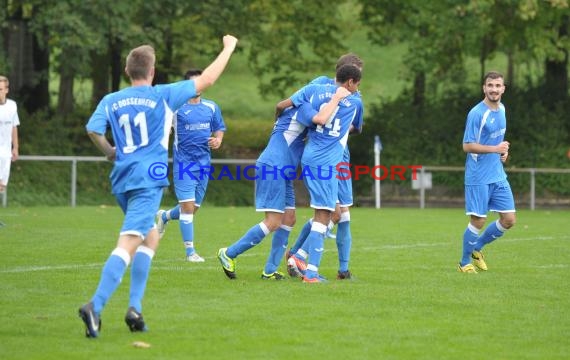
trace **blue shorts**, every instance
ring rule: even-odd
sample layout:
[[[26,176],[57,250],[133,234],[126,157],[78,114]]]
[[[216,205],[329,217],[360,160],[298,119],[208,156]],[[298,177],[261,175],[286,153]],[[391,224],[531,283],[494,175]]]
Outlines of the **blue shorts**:
[[[203,201],[205,196],[208,184],[209,178],[206,174],[192,173],[196,179],[186,176],[181,179],[174,173],[173,180],[175,193],[179,202],[185,202],[194,201],[195,205],[199,207]]]
[[[482,185],[465,185],[466,213],[468,215],[474,215],[478,217],[486,217],[489,211],[503,213],[516,212],[515,208],[514,199],[509,182],[506,180],[495,183]]]
[[[125,193],[119,193],[114,195],[125,216],[120,233],[122,235],[137,235],[146,238],[149,232],[154,226],[155,215],[159,209],[163,193],[162,187],[156,187],[152,188],[148,188],[132,190]]]
[[[295,195],[294,191],[293,180],[288,180],[286,176],[282,176],[278,171],[274,177],[269,170],[273,171],[272,166],[260,163],[256,163],[255,199],[256,205],[256,211],[266,211],[284,213],[285,209],[295,209]]]
[[[336,174],[335,172],[330,180],[327,175],[322,175],[328,177],[326,178],[321,178],[317,169],[309,166],[310,171],[315,176],[303,176],[303,181],[310,195],[310,206],[315,209],[323,209],[333,211],[335,210],[339,194],[338,195],[339,182],[336,178]]]

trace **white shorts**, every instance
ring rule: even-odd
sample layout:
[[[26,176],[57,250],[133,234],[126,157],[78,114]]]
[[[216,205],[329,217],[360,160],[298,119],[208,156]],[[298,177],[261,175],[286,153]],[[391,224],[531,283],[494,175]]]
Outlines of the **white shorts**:
[[[0,157],[0,184],[6,186],[8,183],[10,173],[11,161],[11,157]]]

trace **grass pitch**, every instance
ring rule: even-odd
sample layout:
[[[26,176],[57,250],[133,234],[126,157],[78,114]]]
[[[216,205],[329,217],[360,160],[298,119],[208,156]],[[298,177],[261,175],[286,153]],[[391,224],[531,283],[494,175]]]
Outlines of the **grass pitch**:
[[[0,251],[0,359],[288,359],[308,356],[313,359],[564,359],[570,352],[570,310],[569,261],[566,255],[570,251],[569,211],[518,211],[518,225],[485,250],[489,271],[474,276],[455,272],[461,249],[461,235],[468,221],[460,209],[352,209],[353,246],[351,268],[357,279],[349,282],[335,280],[337,257],[335,240],[326,240],[321,273],[332,280],[326,284],[305,284],[290,279],[282,282],[263,281],[259,278],[268,253],[270,238],[238,258],[237,268],[238,280],[230,281],[224,275],[215,256],[218,248],[231,244],[262,217],[250,208],[213,208],[206,206],[195,217],[196,249],[207,261],[201,264],[186,263],[177,223],[170,224],[153,264],[143,310],[149,332],[131,334],[123,322],[128,300],[129,275],[125,277],[102,314],[102,330],[99,339],[86,339],[76,310],[94,293],[103,263],[114,246],[123,216],[117,207],[45,207],[0,209]],[[289,239],[291,243],[311,213],[309,209],[298,209],[298,223]],[[149,344],[149,349],[132,346],[136,340]]]

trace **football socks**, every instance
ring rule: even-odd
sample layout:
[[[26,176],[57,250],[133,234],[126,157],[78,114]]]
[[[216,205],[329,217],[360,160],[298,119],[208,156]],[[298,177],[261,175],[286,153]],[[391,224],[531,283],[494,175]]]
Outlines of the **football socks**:
[[[461,268],[471,262],[471,255],[477,243],[478,239],[478,234],[481,229],[478,229],[470,223],[469,223],[464,233],[463,238],[463,249],[462,258],[460,264]]]
[[[269,256],[264,269],[264,274],[271,274],[276,272],[287,248],[288,238],[292,229],[292,227],[284,225],[281,225],[279,229],[273,233],[272,244]]]
[[[102,310],[108,300],[114,292],[120,283],[123,276],[130,261],[130,255],[125,249],[119,248],[115,248],[107,260],[103,267],[99,284],[91,301],[92,302],[95,313],[99,314]]]
[[[138,313],[142,313],[142,300],[146,287],[151,265],[152,259],[155,253],[153,250],[145,246],[142,245],[138,247],[133,259],[131,270],[131,279],[129,299],[129,307],[133,307]]]
[[[262,222],[255,225],[246,232],[243,237],[233,244],[226,249],[226,255],[230,258],[235,259],[239,255],[253,247],[259,244],[268,233],[269,235],[269,230],[265,224]]]

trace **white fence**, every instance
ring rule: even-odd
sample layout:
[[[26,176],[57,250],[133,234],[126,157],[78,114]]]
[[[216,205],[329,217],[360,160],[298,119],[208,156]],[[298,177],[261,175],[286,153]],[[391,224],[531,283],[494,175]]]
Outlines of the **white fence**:
[[[70,186],[70,206],[76,207],[77,182],[77,166],[78,162],[108,162],[104,157],[84,156],[49,156],[21,155],[18,161],[63,162],[70,162],[70,168],[71,177]],[[531,211],[535,209],[536,199],[536,191],[535,187],[537,174],[570,174],[570,169],[542,168],[506,168],[507,173],[528,173],[530,180],[529,197],[530,206]],[[423,166],[419,172],[419,174],[422,179],[430,172],[464,172],[464,167],[436,166]],[[255,163],[256,159],[212,159],[212,164],[243,165],[250,165]],[[420,180],[419,193],[420,197],[419,208],[425,208],[426,193],[429,189],[423,186],[424,182]],[[380,206],[380,187],[376,186],[376,207]],[[8,197],[8,190],[3,193],[2,204],[6,208]]]

